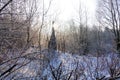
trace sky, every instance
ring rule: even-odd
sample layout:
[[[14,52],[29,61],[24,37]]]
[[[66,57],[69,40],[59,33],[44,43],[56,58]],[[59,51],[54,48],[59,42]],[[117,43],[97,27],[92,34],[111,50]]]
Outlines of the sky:
[[[94,19],[95,19],[95,15],[96,5],[97,5],[96,0],[54,0],[54,7],[55,5],[54,9],[55,7],[57,11],[56,12],[58,11],[59,12],[58,16],[59,20],[66,21],[70,20],[76,17],[79,17],[77,16],[78,14],[79,4],[80,4],[84,7],[82,8],[86,8],[89,20],[89,23],[93,23]]]
[[[78,14],[79,6],[80,3],[83,9],[84,7],[87,11],[88,22],[91,26],[91,23],[93,25],[95,21],[95,13],[97,2],[96,1],[98,0],[52,0],[52,3],[50,8],[49,13],[53,15],[52,16],[50,19],[52,19],[53,17],[53,21],[55,17],[55,21],[56,19],[57,21],[66,23],[66,22],[71,20],[74,19],[78,18]],[[47,4],[46,9],[48,7],[49,1],[50,0],[44,0],[45,4],[46,6]]]

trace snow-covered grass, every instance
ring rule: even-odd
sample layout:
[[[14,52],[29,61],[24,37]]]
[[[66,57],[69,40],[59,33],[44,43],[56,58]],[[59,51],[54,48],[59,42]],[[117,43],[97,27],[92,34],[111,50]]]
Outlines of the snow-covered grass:
[[[78,73],[81,70],[83,70],[83,74],[82,74],[79,76],[83,78],[82,75],[84,75],[87,80],[95,80],[95,78],[97,78],[105,76],[106,78],[109,77],[110,77],[109,68],[113,66],[111,65],[114,65],[120,68],[120,63],[119,59],[120,60],[117,56],[116,54],[112,53],[107,56],[95,57],[84,56],[72,55],[67,53],[63,54],[65,53],[55,53],[60,57],[54,57],[54,58],[50,63],[50,65],[54,67],[55,68],[57,68],[59,65],[61,61],[62,63],[62,69],[64,74],[66,74],[77,68],[78,68]],[[49,77],[52,77],[51,70],[50,72],[49,65],[48,67],[44,72],[44,76],[47,75],[49,75]],[[113,63],[117,62],[116,63],[116,64]]]
[[[78,76],[78,80],[96,80],[96,78],[106,77],[105,78],[111,77],[110,70],[110,69],[119,70],[120,70],[120,60],[116,53],[109,53],[109,55],[105,55],[100,57],[88,56],[84,56],[74,55],[67,53],[57,52],[57,51],[50,53],[52,52],[47,52],[47,50],[46,49],[44,53],[44,50],[42,53],[36,52],[37,56],[38,54],[41,55],[41,54],[45,56],[43,56],[41,60],[37,58],[38,59],[33,60],[29,60],[29,58],[26,59],[24,56],[24,58],[20,58],[18,61],[19,64],[26,61],[26,62],[29,61],[31,62],[27,64],[22,67],[13,73],[9,76],[4,79],[7,80],[8,80],[14,76],[14,79],[19,80],[28,80],[33,79],[38,80],[42,80],[42,78],[47,78],[47,80],[54,80],[54,77],[52,71],[53,71],[56,75],[60,73],[57,73],[55,72],[57,69],[61,70],[60,80],[66,79],[65,78],[66,76],[70,76],[71,73],[71,80],[75,80],[74,79],[76,75]],[[29,53],[34,52],[37,50],[29,49],[27,52]],[[46,60],[40,61],[45,58],[43,58],[44,57],[50,60],[48,61]],[[52,54],[52,58],[51,58],[48,56]],[[114,75],[118,73],[113,73]],[[45,65],[47,66],[42,66]],[[52,70],[51,68],[52,66]],[[24,60],[25,59],[27,60]],[[61,64],[63,65],[60,65]]]

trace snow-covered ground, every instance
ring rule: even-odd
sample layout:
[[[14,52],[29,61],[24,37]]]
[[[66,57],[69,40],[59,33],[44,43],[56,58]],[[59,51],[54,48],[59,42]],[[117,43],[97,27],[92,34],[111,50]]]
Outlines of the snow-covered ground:
[[[52,72],[56,73],[54,74],[56,75],[60,74],[60,80],[68,80],[64,78],[72,73],[71,78],[70,80],[74,80],[75,77],[78,76],[78,80],[97,80],[94,78],[99,78],[104,76],[105,78],[110,77],[110,68],[119,69],[120,71],[120,60],[117,56],[117,54],[111,53],[110,54],[105,56],[105,55],[100,57],[88,56],[84,56],[74,55],[67,53],[57,52],[48,53],[47,50],[44,50],[42,53],[38,52],[35,53],[36,57],[38,57],[40,55],[44,56],[45,59],[46,57],[46,61],[43,60],[43,59],[39,59],[40,58],[35,59],[35,55],[34,58],[30,58],[26,57],[20,58],[18,61],[18,63],[29,62],[29,63],[25,65],[21,68],[12,74],[5,78],[5,80],[10,80],[14,75],[14,79],[19,80],[42,80],[42,78],[47,78],[47,80],[54,80],[54,77]],[[26,52],[32,53],[30,52],[34,52],[37,50],[30,49]],[[52,57],[51,58],[47,56],[51,55],[52,53]],[[58,72],[58,73],[55,71],[61,71],[61,73]],[[47,66],[42,66],[43,64]],[[28,57],[32,57],[34,56],[30,56]],[[49,61],[47,60],[48,57]]]
[[[50,63],[51,66],[57,69],[61,62],[62,62],[62,66],[61,66],[63,73],[62,75],[64,76],[64,75],[69,73],[72,72],[73,69],[73,74],[78,73],[79,75],[79,80],[97,80],[94,78],[106,76],[104,77],[107,77],[105,78],[110,77],[109,71],[109,67],[115,68],[119,67],[120,69],[120,60],[117,56],[117,55],[112,53],[107,56],[96,57],[84,56],[72,55],[67,53],[63,54],[65,53],[54,53],[59,57],[54,57],[54,58]],[[52,80],[53,76],[52,78],[53,75],[51,75],[51,70],[49,65],[46,70],[45,68],[44,74],[43,72],[44,77],[46,74],[48,78],[48,80]],[[74,75],[73,76],[72,75],[73,79],[70,80],[74,80]],[[112,66],[114,65],[118,67],[116,67]],[[62,80],[62,76],[61,75],[61,80]]]

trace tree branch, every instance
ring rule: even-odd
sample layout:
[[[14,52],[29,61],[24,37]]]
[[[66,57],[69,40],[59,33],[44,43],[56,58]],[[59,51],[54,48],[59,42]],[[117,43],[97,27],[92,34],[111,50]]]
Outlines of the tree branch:
[[[11,2],[13,1],[11,0],[9,0],[0,10],[0,14],[4,8]]]

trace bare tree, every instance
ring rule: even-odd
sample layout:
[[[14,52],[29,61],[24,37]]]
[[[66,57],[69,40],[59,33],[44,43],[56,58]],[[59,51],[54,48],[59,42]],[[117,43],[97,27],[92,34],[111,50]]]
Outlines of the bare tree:
[[[30,35],[30,30],[26,29],[26,27],[31,27],[31,25],[27,25],[29,24],[27,23],[32,24],[32,20],[36,11],[36,2],[33,2],[36,0],[33,0],[32,4],[29,7],[27,3],[28,2],[30,1],[26,1],[22,0],[21,1],[13,0],[9,0],[9,2],[5,4],[6,5],[2,4],[4,3],[4,1],[0,3],[1,5],[4,5],[2,9],[1,7],[1,11],[3,12],[0,12],[1,13],[0,18],[1,21],[0,26],[1,24],[0,29],[0,33],[3,35],[0,35],[0,39],[2,42],[0,43],[0,47],[1,49],[5,48],[5,51],[3,52],[0,51],[1,55],[5,58],[4,59],[1,63],[0,65],[1,73],[0,78],[4,78],[3,79],[11,74],[22,67],[22,66],[28,64],[23,62],[23,65],[20,65],[18,61],[24,54],[25,50],[26,49],[30,46],[28,45],[31,40]],[[28,43],[28,39],[26,43],[26,38],[29,38],[29,42]],[[25,32],[29,31],[28,34]],[[30,8],[29,9],[29,10],[26,9]],[[5,68],[4,69],[4,70],[1,69]]]
[[[89,50],[88,46],[89,48],[88,34],[88,13],[86,7],[85,9],[81,3],[81,1],[79,1],[79,5],[77,13],[78,15],[76,19],[75,20],[77,21],[74,21],[73,27],[74,27],[77,29],[73,32],[75,32],[74,36],[75,38],[75,42],[77,42],[77,44],[78,44],[76,48],[78,48],[79,53],[83,54],[87,54],[89,52],[88,48]],[[75,24],[76,22],[78,24],[78,26]]]
[[[38,43],[40,51],[41,49],[41,37],[42,39],[41,35],[42,29],[44,25],[45,21],[45,16],[47,16],[47,14],[51,6],[52,2],[52,0],[49,1],[49,5],[48,5],[47,9],[45,9],[45,5],[44,0],[41,1],[43,1],[42,4],[42,13],[41,17],[42,15],[41,20],[41,24],[39,29],[38,38]]]
[[[120,8],[119,4],[120,6],[120,1],[118,0],[101,0],[103,1],[99,1],[99,2],[101,6],[99,6],[99,10],[98,13],[99,11],[99,16],[101,16],[101,20],[103,20],[99,22],[102,24],[104,24],[102,25],[106,27],[107,26],[112,28],[112,32],[113,32],[115,38],[114,39],[116,43],[116,48],[119,52],[120,50],[120,11],[119,6]]]

